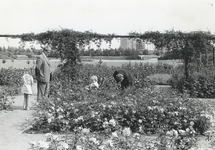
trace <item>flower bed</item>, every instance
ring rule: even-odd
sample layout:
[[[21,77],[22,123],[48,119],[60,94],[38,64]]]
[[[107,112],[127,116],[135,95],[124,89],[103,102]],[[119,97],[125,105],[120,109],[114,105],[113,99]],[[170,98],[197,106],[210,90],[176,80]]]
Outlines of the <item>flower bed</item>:
[[[190,99],[184,96],[174,92],[168,97],[160,92],[153,89],[148,79],[143,77],[157,71],[153,69],[159,66],[136,66],[136,68],[131,66],[124,66],[126,69],[131,71],[134,78],[134,86],[122,92],[117,87],[112,75],[114,68],[109,68],[106,66],[93,66],[91,65],[80,68],[80,71],[75,80],[71,80],[64,75],[59,71],[55,72],[51,88],[51,94],[49,99],[44,99],[43,103],[37,104],[37,110],[34,117],[30,122],[31,128],[25,132],[31,133],[40,132],[46,133],[50,132],[65,133],[72,132],[76,138],[69,138],[74,144],[69,148],[98,149],[125,149],[138,148],[138,139],[133,138],[134,135],[140,135],[141,137],[145,135],[159,135],[157,140],[149,144],[148,149],[161,148],[170,148],[189,149],[196,140],[195,135],[204,133],[210,126],[210,121],[205,114],[213,114],[207,104],[196,99]],[[108,82],[104,82],[103,86],[96,90],[86,91],[84,88],[88,81],[90,75],[97,75],[101,80],[106,78]],[[116,133],[119,135],[115,142],[111,135]],[[88,132],[81,139],[82,132]],[[144,146],[149,142],[141,142]],[[64,139],[64,142],[69,145],[69,142]],[[105,146],[107,141],[109,141],[108,147]],[[49,141],[49,146],[54,144]],[[33,145],[32,149],[37,149]],[[165,67],[162,71],[165,72]],[[91,144],[86,145],[87,142]]]
[[[0,110],[6,109],[10,109],[13,103],[14,95],[20,93],[22,84],[23,69],[1,69],[0,72]],[[11,98],[8,97],[10,96]]]

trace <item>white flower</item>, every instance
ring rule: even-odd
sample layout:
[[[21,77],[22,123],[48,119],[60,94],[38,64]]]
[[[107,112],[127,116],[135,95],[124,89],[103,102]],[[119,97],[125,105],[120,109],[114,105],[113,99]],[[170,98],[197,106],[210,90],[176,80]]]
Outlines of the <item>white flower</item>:
[[[110,124],[115,127],[116,125],[116,121],[114,119],[110,119],[112,120],[109,120],[109,124]]]
[[[140,123],[142,123],[142,120],[140,119],[137,121]]]
[[[83,117],[84,116],[81,116],[76,119],[78,120],[84,120]]]
[[[140,138],[140,134],[138,133],[134,133],[133,137],[139,139]]]
[[[78,150],[84,150],[81,145],[77,145],[76,148]]]
[[[114,105],[117,103],[113,101],[112,100],[111,104]],[[112,98],[116,97],[114,96],[116,95],[112,95]]]
[[[185,107],[179,107],[179,110],[187,110],[187,108]]]
[[[187,120],[185,119],[184,118],[183,122],[187,123]]]
[[[127,96],[123,99],[128,100],[129,100],[129,96],[128,98]]]
[[[179,132],[179,134],[184,135],[186,135],[186,131],[184,130],[178,130]]]
[[[106,105],[104,104],[102,104],[103,109],[107,108],[106,107]]]
[[[174,113],[176,116],[180,113],[176,111]]]
[[[159,110],[162,114],[164,112],[164,108],[160,108]]]
[[[65,118],[61,115],[59,115],[58,118],[60,119]]]
[[[74,112],[75,113],[79,111],[78,109],[75,109]]]
[[[75,123],[76,122],[80,121],[78,119],[74,119]]]
[[[52,117],[52,114],[51,113],[47,113],[48,118],[49,117]]]
[[[105,150],[105,145],[102,145],[100,146],[99,147],[100,150]]]
[[[190,129],[188,128],[187,127],[186,132],[190,132]]]
[[[194,122],[192,120],[190,123],[190,126],[193,126],[194,124]]]
[[[167,131],[166,134],[168,136],[173,136],[173,131]]]
[[[39,147],[42,148],[48,149],[49,147],[50,142],[49,144],[49,142],[39,141],[38,144]]]
[[[114,137],[118,137],[118,136],[117,132],[112,132],[112,136]]]
[[[91,141],[96,144],[99,145],[99,143],[96,138],[92,137],[88,140]]]
[[[178,131],[173,129],[172,132],[173,130],[173,135],[176,137],[178,137]]]
[[[104,144],[106,145],[110,145],[108,146],[113,147],[113,141],[109,139],[110,140],[105,141]]]
[[[84,128],[83,130],[82,128],[82,133],[87,134],[91,131],[90,130],[86,128]]]
[[[65,149],[69,149],[69,145],[68,144],[64,142],[60,142],[59,144]]]
[[[53,136],[53,140],[57,141],[58,140],[58,136],[54,135]]]
[[[131,135],[131,131],[129,127],[125,127],[122,132],[123,132],[123,135],[126,136],[130,136]]]
[[[152,110],[154,109],[150,106],[148,106],[148,110]]]
[[[102,128],[107,128],[109,123],[106,121],[104,121],[102,126],[104,127]]]
[[[108,108],[112,108],[113,106],[112,105],[108,105]]]

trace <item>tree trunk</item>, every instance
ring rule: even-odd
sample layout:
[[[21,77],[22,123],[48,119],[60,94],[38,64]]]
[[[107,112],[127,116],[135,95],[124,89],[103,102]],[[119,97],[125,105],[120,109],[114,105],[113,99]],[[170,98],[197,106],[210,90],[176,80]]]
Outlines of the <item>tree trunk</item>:
[[[213,66],[215,63],[215,51],[214,53],[215,49],[213,46]]]
[[[205,52],[206,58],[206,66],[208,66],[208,51],[206,49],[206,54]]]
[[[186,57],[184,60],[185,70],[185,75],[187,81],[189,77],[189,58]]]

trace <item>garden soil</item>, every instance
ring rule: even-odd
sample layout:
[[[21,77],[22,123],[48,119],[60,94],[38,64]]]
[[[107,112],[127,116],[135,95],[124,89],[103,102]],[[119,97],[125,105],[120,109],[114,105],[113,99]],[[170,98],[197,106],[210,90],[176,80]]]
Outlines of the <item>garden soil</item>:
[[[34,110],[23,110],[23,106],[22,108],[24,96],[22,95],[17,95],[14,100],[13,109],[11,110],[4,111],[0,111],[0,150],[26,150],[30,149],[30,147],[29,143],[32,141],[37,142],[41,140],[45,140],[46,139],[44,134],[29,134],[22,132],[25,130],[26,126],[26,120],[31,117]],[[196,148],[198,147],[202,150],[209,150],[210,145],[208,141],[207,142],[205,137],[200,136],[199,138],[198,136],[198,140]],[[36,102],[36,82],[33,86],[33,94],[30,98],[30,103],[29,101],[30,106],[33,106],[33,103]],[[212,105],[215,109],[215,99],[209,99],[211,100],[206,100],[210,103],[212,103]]]

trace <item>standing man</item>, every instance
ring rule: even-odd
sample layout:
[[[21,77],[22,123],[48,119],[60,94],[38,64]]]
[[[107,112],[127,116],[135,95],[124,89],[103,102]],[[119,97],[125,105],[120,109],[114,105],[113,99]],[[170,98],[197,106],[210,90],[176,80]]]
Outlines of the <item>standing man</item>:
[[[37,101],[40,102],[43,98],[44,97],[48,97],[49,93],[49,91],[50,85],[49,85],[51,78],[51,67],[50,62],[46,56],[47,55],[51,52],[48,50],[43,50],[37,59],[36,64],[35,72],[37,83]]]

